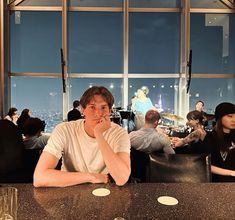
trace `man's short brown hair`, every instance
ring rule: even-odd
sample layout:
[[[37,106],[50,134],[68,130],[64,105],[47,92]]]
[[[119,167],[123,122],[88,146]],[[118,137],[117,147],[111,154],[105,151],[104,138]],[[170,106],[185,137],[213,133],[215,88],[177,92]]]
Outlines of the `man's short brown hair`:
[[[114,103],[114,98],[110,91],[106,88],[102,86],[93,86],[85,91],[80,100],[80,105],[84,108],[86,108],[87,104],[93,99],[95,95],[100,95],[107,103],[109,107],[109,109],[111,109]]]
[[[145,122],[151,124],[155,124],[153,123],[158,122],[161,117],[160,116],[159,112],[156,110],[148,110],[146,114],[145,115]]]

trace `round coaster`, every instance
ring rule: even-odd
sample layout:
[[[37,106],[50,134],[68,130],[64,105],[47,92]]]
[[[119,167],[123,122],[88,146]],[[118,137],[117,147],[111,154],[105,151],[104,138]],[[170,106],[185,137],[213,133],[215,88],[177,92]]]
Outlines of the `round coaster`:
[[[108,196],[110,194],[110,190],[109,190],[105,188],[98,188],[92,191],[92,193],[93,195],[102,197],[103,196]]]
[[[158,202],[164,205],[177,205],[178,204],[178,200],[176,198],[168,196],[161,196],[157,198]]]

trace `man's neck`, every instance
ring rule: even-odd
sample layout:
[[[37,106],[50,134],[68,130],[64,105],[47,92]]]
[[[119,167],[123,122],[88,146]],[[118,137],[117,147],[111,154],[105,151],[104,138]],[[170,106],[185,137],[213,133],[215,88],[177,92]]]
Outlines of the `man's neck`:
[[[145,123],[143,127],[146,128],[156,128],[157,126],[153,124],[151,124]]]

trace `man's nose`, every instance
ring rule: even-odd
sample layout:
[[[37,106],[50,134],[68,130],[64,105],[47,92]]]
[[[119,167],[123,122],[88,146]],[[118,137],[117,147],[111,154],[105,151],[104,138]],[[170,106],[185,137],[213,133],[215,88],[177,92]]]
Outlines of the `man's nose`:
[[[103,113],[102,109],[97,108],[95,112],[96,116],[102,116],[103,114]]]

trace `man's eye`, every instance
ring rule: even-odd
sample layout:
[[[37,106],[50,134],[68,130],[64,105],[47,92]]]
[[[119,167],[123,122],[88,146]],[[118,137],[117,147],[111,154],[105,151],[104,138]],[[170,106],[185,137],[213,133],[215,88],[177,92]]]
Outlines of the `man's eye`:
[[[106,106],[102,107],[102,110],[107,110],[108,108],[109,107]]]

